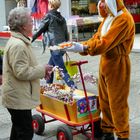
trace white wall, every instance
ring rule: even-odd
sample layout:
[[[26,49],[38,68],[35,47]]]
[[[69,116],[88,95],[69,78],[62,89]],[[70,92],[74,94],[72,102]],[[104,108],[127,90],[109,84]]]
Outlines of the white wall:
[[[7,25],[7,20],[9,12],[12,8],[16,7],[16,1],[14,0],[0,0],[0,11],[1,9],[0,14],[0,31],[4,30],[2,29],[4,28],[2,27]]]
[[[14,0],[5,0],[5,9],[6,19],[6,23],[7,25],[7,20],[9,13],[10,10],[16,7],[16,1]]]
[[[6,20],[5,7],[5,0],[0,0],[0,10],[1,8],[0,15],[0,31],[4,30],[3,29],[3,26],[6,25]]]
[[[16,3],[15,0],[0,0],[0,10],[1,8],[0,15],[0,31],[4,30],[3,29],[3,26],[7,25],[7,19],[9,12],[12,8],[16,7]],[[61,13],[66,19],[70,17],[71,15],[71,0],[61,0],[61,4],[60,11]]]
[[[71,15],[71,0],[61,0],[61,5],[60,9],[59,9],[61,13],[65,18],[69,18]]]

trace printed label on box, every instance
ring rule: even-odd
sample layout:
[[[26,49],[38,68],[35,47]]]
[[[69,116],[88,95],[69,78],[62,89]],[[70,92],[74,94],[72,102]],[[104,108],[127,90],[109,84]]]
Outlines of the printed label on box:
[[[89,113],[87,106],[86,98],[84,98],[77,101],[77,117],[80,118],[88,115]],[[92,97],[88,97],[90,109],[92,113],[95,113],[97,110],[97,100],[95,96],[90,96]]]

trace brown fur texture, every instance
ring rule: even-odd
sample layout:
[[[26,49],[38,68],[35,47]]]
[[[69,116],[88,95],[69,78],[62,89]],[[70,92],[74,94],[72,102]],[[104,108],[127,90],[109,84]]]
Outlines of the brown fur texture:
[[[131,51],[133,44],[135,32],[135,28],[133,19],[129,12],[127,11],[122,2],[122,0],[117,0],[118,10],[122,10],[123,14],[115,18],[110,28],[105,35],[101,37],[101,29],[105,19],[104,20],[101,24],[97,32],[92,38],[87,41],[82,44],[84,44],[88,45],[88,48],[86,52],[80,54],[83,55],[88,55],[88,54],[92,56],[97,55],[101,55],[100,63],[99,68],[99,96],[100,106],[102,113],[103,116],[102,121],[102,128],[104,132],[116,132],[116,135],[120,138],[129,138],[130,133],[129,126],[129,115],[128,98],[130,86],[130,62],[129,55]]]

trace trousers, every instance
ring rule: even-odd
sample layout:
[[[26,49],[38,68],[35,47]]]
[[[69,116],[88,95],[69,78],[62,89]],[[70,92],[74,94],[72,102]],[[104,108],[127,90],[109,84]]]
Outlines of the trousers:
[[[10,137],[10,140],[32,140],[33,136],[32,118],[31,111],[32,110],[20,110],[8,109],[9,112],[11,116],[12,125]]]
[[[51,51],[51,56],[48,63],[49,65],[58,66],[63,69],[63,73],[64,75],[63,79],[68,86],[71,87],[75,87],[74,83],[71,79],[69,74],[68,73],[64,64],[63,56],[65,52],[62,52],[58,50],[59,51]],[[47,83],[53,83],[54,74],[52,73],[50,80],[47,81]]]

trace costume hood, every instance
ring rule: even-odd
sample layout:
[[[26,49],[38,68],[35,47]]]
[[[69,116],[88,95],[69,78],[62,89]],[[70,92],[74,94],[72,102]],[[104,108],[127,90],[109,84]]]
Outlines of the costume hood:
[[[118,11],[119,11],[125,8],[124,3],[123,5],[123,0],[105,0],[105,2],[110,10],[114,16],[117,16]],[[103,7],[101,5],[101,1],[99,1],[98,6],[99,14],[103,17],[107,17],[108,14],[106,12],[104,8],[103,10]]]
[[[105,0],[105,2],[110,10],[114,16],[117,16],[117,5],[116,0]]]

